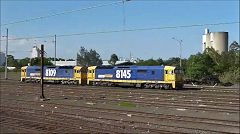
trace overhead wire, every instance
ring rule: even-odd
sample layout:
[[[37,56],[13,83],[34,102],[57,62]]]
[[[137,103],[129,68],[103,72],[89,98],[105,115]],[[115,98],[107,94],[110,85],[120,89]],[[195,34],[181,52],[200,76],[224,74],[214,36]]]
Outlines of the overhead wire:
[[[210,26],[225,25],[236,24],[240,23],[240,22],[235,21],[237,22],[224,22],[216,23],[200,24],[185,25],[173,26],[156,27],[144,28],[127,29],[116,30],[104,31],[90,32],[80,33],[64,34],[58,35],[55,37],[59,37],[76,36],[87,35],[104,34],[114,33],[123,32],[127,32],[144,31],[158,30],[171,29],[186,28],[195,27]],[[28,37],[14,38],[8,39],[11,40],[20,40],[25,39],[27,40],[41,38],[47,38],[54,37],[54,35],[48,35],[44,36]],[[5,40],[0,40],[3,41]]]
[[[32,21],[36,20],[43,19],[51,17],[56,16],[67,14],[78,12],[86,10],[88,10],[96,8],[104,7],[114,5],[121,4],[123,1],[126,2],[131,0],[122,0],[120,1],[119,1],[111,3],[98,5],[84,8],[80,9],[72,10],[65,11],[57,13],[50,14],[42,16],[32,18],[19,20],[6,23],[0,24],[0,26],[4,26],[9,25],[20,23]]]

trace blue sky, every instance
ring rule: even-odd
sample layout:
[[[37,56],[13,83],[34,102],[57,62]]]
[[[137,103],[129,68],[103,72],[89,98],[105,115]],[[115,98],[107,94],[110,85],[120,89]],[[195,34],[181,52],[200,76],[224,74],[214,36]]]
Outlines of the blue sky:
[[[102,31],[127,29],[172,26],[211,23],[228,22],[239,21],[239,1],[191,1],[154,1],[134,0],[124,4],[126,24],[123,23],[123,6],[122,4],[98,8],[39,20],[11,25],[1,26],[1,33],[5,35],[6,28],[8,28],[10,38],[25,37],[48,35],[55,35]],[[112,53],[116,53],[120,57],[128,58],[131,52],[134,57],[144,59],[155,58],[161,58],[166,59],[179,56],[179,47],[176,41],[170,38],[174,37],[183,41],[183,50],[182,57],[187,59],[190,55],[202,51],[201,40],[205,28],[209,28],[210,32],[223,31],[229,32],[229,42],[235,41],[239,41],[239,24],[228,25],[170,29],[147,31],[126,32],[106,34],[101,34],[80,36],[62,37],[57,38],[57,57],[68,58],[75,58],[81,45],[89,49],[94,49],[101,55],[102,59],[108,59]],[[93,6],[100,4],[113,3],[113,0],[105,1],[74,1],[61,0],[57,1],[1,1],[1,23],[7,23],[12,21],[35,17],[56,13],[68,10],[73,10]],[[54,51],[53,38],[46,38],[42,39],[26,40],[9,41],[9,52],[17,58],[29,57],[31,49],[33,45],[39,45],[43,42],[46,46],[47,56],[54,57]],[[1,49],[4,50],[6,44],[2,41],[2,45]]]

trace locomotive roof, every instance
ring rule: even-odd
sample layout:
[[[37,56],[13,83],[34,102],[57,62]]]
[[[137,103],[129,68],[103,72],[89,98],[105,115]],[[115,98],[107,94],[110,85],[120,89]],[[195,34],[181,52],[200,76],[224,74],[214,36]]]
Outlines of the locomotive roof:
[[[76,66],[44,66],[44,68],[50,68],[63,69],[72,69]],[[38,69],[41,67],[39,66],[29,66],[26,68],[31,69]]]
[[[166,66],[98,66],[95,68],[100,69],[162,69]]]
[[[159,68],[163,69],[165,67],[163,66],[117,66],[113,67],[116,69],[120,68],[118,69],[122,69],[126,68],[127,70],[127,68],[132,69],[161,69]]]

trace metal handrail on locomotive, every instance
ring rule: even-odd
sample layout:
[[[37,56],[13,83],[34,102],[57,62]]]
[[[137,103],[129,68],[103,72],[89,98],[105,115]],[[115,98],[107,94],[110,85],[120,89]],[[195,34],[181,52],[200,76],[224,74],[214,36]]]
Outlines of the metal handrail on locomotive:
[[[44,82],[51,82],[64,84],[68,84],[95,85],[93,86],[101,85],[110,86],[126,84],[136,87],[141,88],[152,88],[169,89],[182,88],[183,84],[182,79],[182,75],[180,70],[173,66],[93,66],[89,67],[73,66],[45,66],[43,71],[44,75]],[[21,68],[21,81],[26,82],[40,82],[40,66],[25,66]]]

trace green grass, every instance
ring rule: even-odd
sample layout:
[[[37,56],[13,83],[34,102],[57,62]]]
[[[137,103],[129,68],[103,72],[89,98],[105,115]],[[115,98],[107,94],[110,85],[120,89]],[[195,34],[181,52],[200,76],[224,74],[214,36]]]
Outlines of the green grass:
[[[120,105],[118,106],[127,107],[136,107],[136,105],[131,103],[123,102],[118,104]]]

